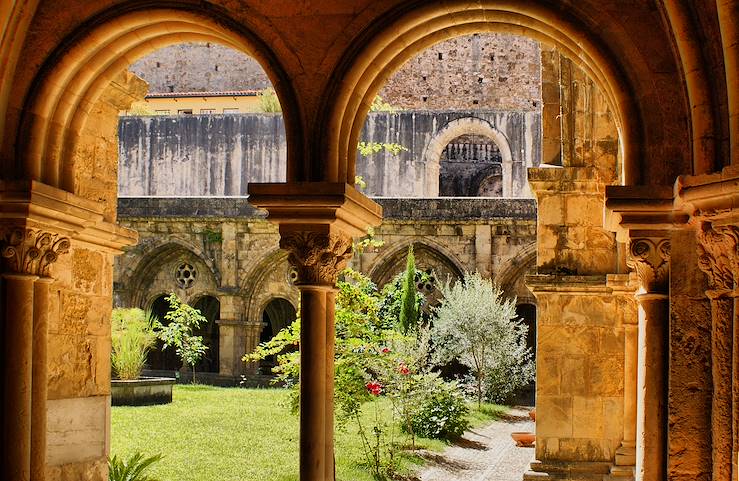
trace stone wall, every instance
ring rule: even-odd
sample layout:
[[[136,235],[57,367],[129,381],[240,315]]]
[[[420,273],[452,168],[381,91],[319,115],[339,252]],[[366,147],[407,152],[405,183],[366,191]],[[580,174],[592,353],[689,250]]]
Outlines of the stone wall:
[[[219,91],[261,89],[271,86],[269,78],[256,60],[243,53],[221,45],[209,43],[184,43],[163,48],[152,53],[132,64],[128,69],[149,83],[149,92]]]
[[[115,305],[148,307],[154,299],[163,294],[175,292],[190,303],[204,294],[216,296],[221,303],[220,322],[220,373],[225,376],[238,376],[246,368],[239,358],[254,348],[263,328],[262,317],[265,306],[273,298],[284,298],[297,307],[297,290],[290,282],[290,270],[284,253],[278,249],[279,238],[276,227],[265,220],[265,212],[250,207],[245,198],[122,198],[119,202],[119,218],[122,225],[139,232],[140,242],[116,259],[114,278]],[[465,271],[478,271],[499,281],[509,295],[518,295],[519,303],[532,302],[533,297],[523,284],[523,276],[535,266],[535,206],[532,200],[462,199],[377,199],[386,212],[383,224],[375,230],[375,238],[384,241],[384,246],[369,249],[353,258],[353,266],[382,285],[405,268],[405,255],[409,245],[414,244],[418,268],[433,268],[443,280],[448,276],[456,279]],[[188,289],[178,285],[174,273],[181,262],[192,264],[198,273],[197,281]]]
[[[142,117],[122,117],[119,126],[119,192],[121,196],[155,195],[160,196],[234,196],[245,195],[248,182],[284,182],[286,169],[286,146],[282,116],[275,114],[228,114],[224,115],[201,115]],[[540,164],[540,115],[536,112],[481,111],[475,112],[449,111],[425,112],[372,113],[368,116],[362,138],[366,142],[397,143],[408,149],[395,156],[385,150],[365,158],[358,154],[357,172],[367,184],[366,193],[373,196],[410,197],[436,196],[439,188],[439,166],[442,150],[453,139],[470,132],[491,136],[503,154],[502,167],[503,195],[507,197],[530,197],[525,170]]]
[[[445,109],[468,110],[481,109],[541,111],[540,73],[541,67],[539,43],[526,37],[504,34],[476,34],[456,38],[439,43],[410,59],[385,85],[379,94],[390,104],[401,109]],[[262,67],[252,58],[240,52],[216,44],[188,43],[163,48],[135,62],[129,70],[149,83],[150,92],[211,91],[261,89],[271,85]]]
[[[457,109],[461,110],[478,109],[541,111],[541,89],[540,84],[541,64],[539,43],[526,37],[504,34],[475,34],[441,42],[427,49],[406,62],[388,81],[380,93],[384,100],[401,109]]]

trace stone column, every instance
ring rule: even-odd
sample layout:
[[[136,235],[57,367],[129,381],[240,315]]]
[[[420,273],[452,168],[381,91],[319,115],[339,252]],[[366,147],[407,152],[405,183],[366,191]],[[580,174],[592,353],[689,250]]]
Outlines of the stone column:
[[[300,397],[300,481],[334,480],[333,427],[334,320],[335,287],[339,273],[346,265],[352,254],[352,240],[347,236],[339,233],[295,231],[281,234],[280,246],[289,252],[288,260],[297,269],[298,277],[296,284],[301,292]]]
[[[706,274],[709,280],[709,289],[706,293],[711,301],[711,336],[712,358],[711,367],[713,383],[713,391],[711,417],[713,474],[712,479],[716,481],[736,480],[739,475],[737,468],[737,458],[739,452],[739,381],[736,377],[739,370],[739,314],[737,310],[739,271],[739,227],[731,225],[713,226],[708,222],[704,222],[698,233],[698,246],[699,266]]]
[[[646,481],[663,481],[666,475],[667,389],[666,376],[668,352],[669,300],[668,289],[670,240],[658,237],[633,237],[630,244],[631,263],[636,270],[640,283],[640,291],[636,297],[639,304],[638,337],[638,345],[636,463],[636,479]]]
[[[632,282],[634,276],[626,274],[614,274],[608,276],[607,285],[612,289],[623,329],[624,359],[623,439],[616,452],[614,465],[611,469],[611,479],[633,479],[636,460],[636,430],[637,408],[638,336],[638,315],[635,305],[634,296],[635,286]]]
[[[45,472],[46,428],[46,370],[48,298],[48,279],[39,280],[40,277],[48,277],[50,267],[57,259],[59,254],[67,252],[70,245],[68,238],[40,230],[21,227],[12,227],[3,234],[1,255],[4,260],[3,272],[5,316],[4,339],[3,403],[5,411],[3,421],[3,446],[2,479],[43,481]]]

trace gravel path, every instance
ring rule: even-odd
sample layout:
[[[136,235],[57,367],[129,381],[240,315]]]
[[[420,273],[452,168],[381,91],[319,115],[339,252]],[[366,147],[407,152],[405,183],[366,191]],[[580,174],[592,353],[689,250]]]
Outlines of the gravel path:
[[[512,408],[505,417],[485,427],[467,431],[461,439],[442,453],[421,452],[421,455],[428,460],[426,467],[418,474],[420,481],[521,481],[523,476],[534,456],[534,448],[517,447],[509,434],[513,431],[534,431],[534,423],[528,418],[528,409],[520,408]]]

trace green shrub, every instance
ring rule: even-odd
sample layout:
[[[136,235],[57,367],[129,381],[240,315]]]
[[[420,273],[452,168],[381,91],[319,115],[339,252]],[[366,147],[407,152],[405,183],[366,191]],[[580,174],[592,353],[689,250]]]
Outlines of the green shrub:
[[[109,481],[157,481],[144,473],[149,469],[151,465],[162,459],[161,453],[145,459],[143,453],[137,452],[130,457],[127,461],[114,456],[108,460],[109,472]]]
[[[138,379],[145,363],[149,349],[153,346],[156,338],[154,330],[152,316],[137,308],[117,308],[112,310],[111,323],[112,344],[111,363],[114,375],[123,380]]]
[[[436,375],[427,375],[424,388],[425,396],[421,401],[412,417],[411,424],[415,435],[430,438],[452,439],[461,436],[469,426],[467,419],[468,409],[465,398],[456,382],[448,382],[443,380]]]

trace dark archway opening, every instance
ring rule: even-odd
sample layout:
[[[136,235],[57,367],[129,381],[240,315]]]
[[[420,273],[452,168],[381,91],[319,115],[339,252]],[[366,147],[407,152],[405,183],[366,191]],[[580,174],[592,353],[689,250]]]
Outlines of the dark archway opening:
[[[194,303],[193,307],[201,312],[201,313],[207,320],[194,332],[203,338],[203,342],[208,348],[200,362],[196,367],[196,371],[218,373],[219,371],[219,328],[217,322],[220,317],[220,303],[218,299],[212,296],[205,295],[201,297]]]
[[[297,315],[295,308],[290,302],[283,298],[274,298],[265,307],[262,316],[263,328],[260,335],[260,343],[266,342],[273,338],[278,332],[287,327],[296,319]],[[276,360],[275,356],[271,356],[261,361],[259,367],[260,372],[264,374],[271,374],[271,370],[276,364]]]
[[[537,324],[536,320],[537,316],[536,305],[528,303],[523,303],[516,306],[516,312],[517,316],[528,329],[527,334],[527,347],[531,349],[533,356],[533,362],[536,363],[536,328]],[[517,393],[516,400],[517,404],[531,405],[535,405],[535,381],[532,381],[530,385],[523,388]]]
[[[164,370],[169,371],[178,371],[182,366],[182,362],[172,348],[163,349],[163,341],[157,340],[155,345],[149,352],[147,358],[149,370],[158,371]],[[164,318],[169,310],[169,304],[166,299],[167,295],[160,295],[151,303],[150,308],[152,313],[159,321],[163,326],[170,323]]]
[[[498,146],[493,140],[481,135],[471,134],[467,134],[454,138],[444,149],[441,156],[439,168],[439,195],[447,197],[502,197],[502,157]]]

